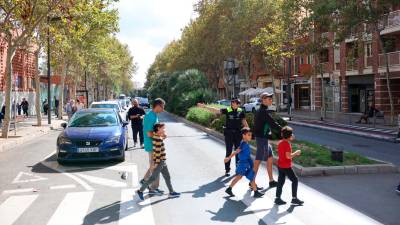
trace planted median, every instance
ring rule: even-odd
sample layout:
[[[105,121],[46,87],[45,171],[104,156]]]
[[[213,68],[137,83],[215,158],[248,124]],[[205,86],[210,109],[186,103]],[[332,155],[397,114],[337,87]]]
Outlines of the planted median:
[[[331,159],[331,153],[332,149],[328,146],[323,146],[318,144],[297,140],[292,143],[294,151],[299,149],[302,150],[302,155],[294,159],[294,163],[306,168],[327,167],[337,167],[367,165],[385,164],[383,163],[352,152],[348,149],[343,149],[343,162],[335,161]],[[190,121],[201,125],[219,132],[223,134],[223,127],[225,123],[225,116],[216,114],[205,108],[191,107],[186,115],[186,119]],[[273,131],[272,139],[271,143],[276,154],[276,146],[278,141],[277,136],[277,131]],[[277,122],[282,126],[286,126],[287,122],[278,115],[273,113],[272,115]],[[248,112],[245,116],[250,127],[253,127],[254,123],[253,114]],[[227,107],[225,106],[217,105],[213,104],[208,107],[218,108]],[[250,143],[255,147],[255,140]]]

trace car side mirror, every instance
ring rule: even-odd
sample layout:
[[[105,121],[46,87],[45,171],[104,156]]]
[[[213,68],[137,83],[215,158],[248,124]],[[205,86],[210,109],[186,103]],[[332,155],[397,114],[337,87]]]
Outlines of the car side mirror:
[[[63,122],[62,124],[61,122],[61,128],[62,126],[65,130],[67,126],[67,123]]]

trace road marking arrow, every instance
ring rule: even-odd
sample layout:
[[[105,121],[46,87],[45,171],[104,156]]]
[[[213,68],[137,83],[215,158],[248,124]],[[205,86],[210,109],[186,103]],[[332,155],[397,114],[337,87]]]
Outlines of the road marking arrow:
[[[32,174],[24,172],[19,172],[19,173],[16,177],[12,182],[13,183],[23,183],[39,181],[43,180],[47,180],[47,178]],[[26,178],[22,179],[24,175],[24,177]],[[27,178],[28,176],[29,178],[29,179]]]

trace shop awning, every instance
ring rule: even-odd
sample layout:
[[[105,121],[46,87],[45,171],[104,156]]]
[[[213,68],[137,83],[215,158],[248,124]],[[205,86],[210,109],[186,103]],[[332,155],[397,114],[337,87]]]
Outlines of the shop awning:
[[[244,96],[257,96],[263,93],[263,92],[267,92],[274,93],[272,86],[267,88],[251,88],[246,90],[239,93],[239,95]],[[284,92],[278,89],[275,89],[275,93],[277,94],[284,93]]]

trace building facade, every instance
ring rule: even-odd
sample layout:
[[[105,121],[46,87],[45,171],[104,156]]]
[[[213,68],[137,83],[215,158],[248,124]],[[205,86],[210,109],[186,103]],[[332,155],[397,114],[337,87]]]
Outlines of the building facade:
[[[34,80],[36,72],[36,57],[33,51],[27,50],[18,49],[16,52],[12,62],[13,70],[13,78],[12,97],[12,101],[21,102],[22,98],[26,98],[30,105],[29,110],[32,115],[34,113],[35,93],[35,84]],[[5,41],[0,41],[0,105],[5,104],[5,86],[6,64],[7,45]]]

